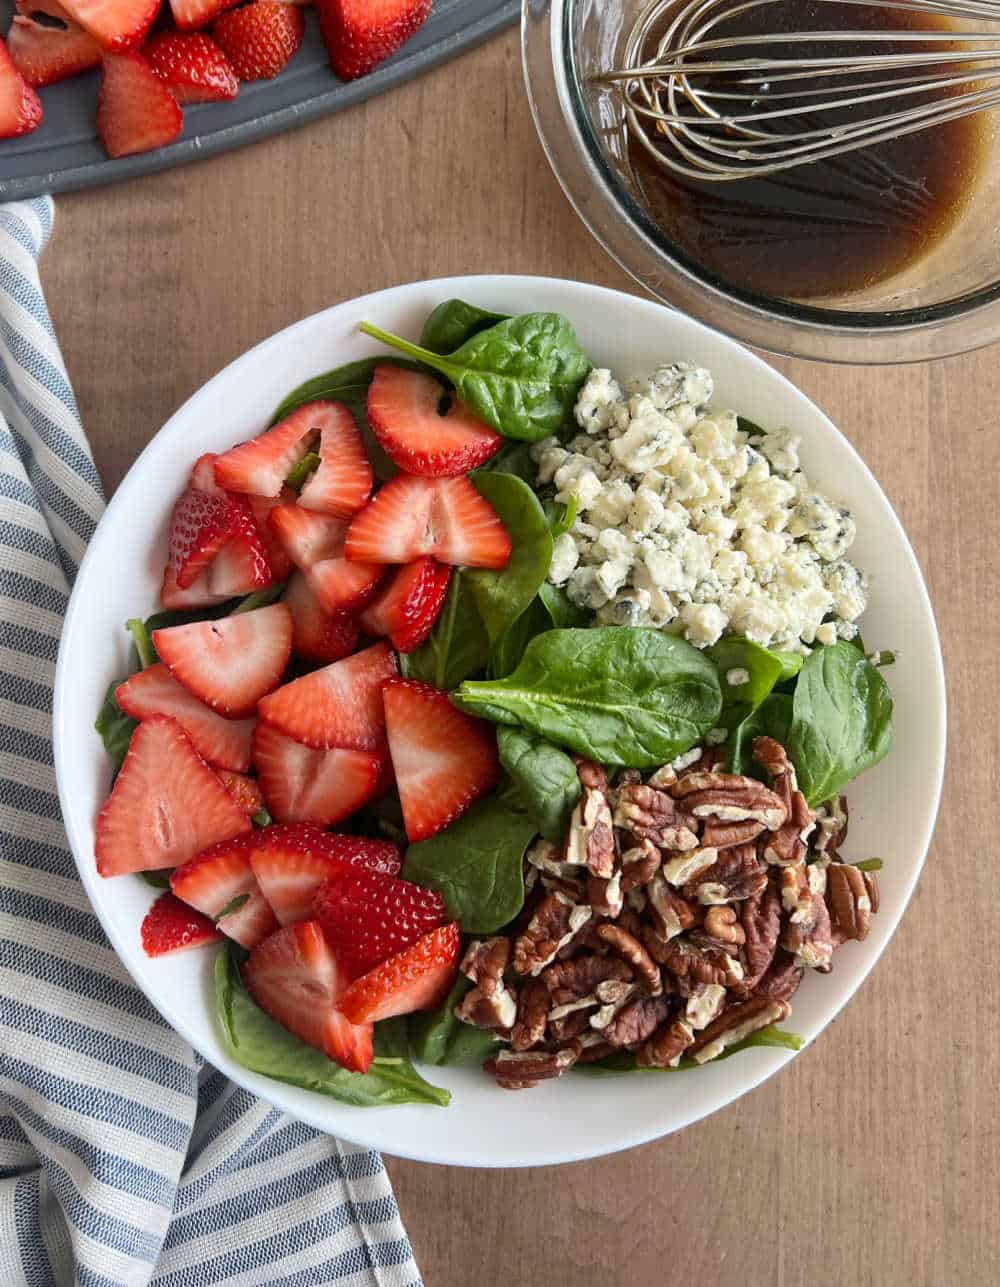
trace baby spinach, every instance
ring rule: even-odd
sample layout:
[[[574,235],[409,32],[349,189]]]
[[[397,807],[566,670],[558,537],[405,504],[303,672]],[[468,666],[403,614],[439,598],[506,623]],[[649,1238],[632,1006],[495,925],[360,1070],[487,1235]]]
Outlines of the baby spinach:
[[[529,443],[509,440],[501,446],[498,452],[473,472],[473,477],[486,473],[506,473],[519,477],[533,487],[537,476],[537,467],[530,454]]]
[[[505,474],[484,474],[473,479],[476,488],[498,515],[511,537],[512,551],[507,565],[501,569],[468,569],[464,574],[492,645],[531,603],[549,571],[553,542],[542,506],[530,487],[516,476]]]
[[[285,481],[287,486],[296,492],[300,492],[302,488],[310,476],[319,466],[322,459],[316,451],[308,451],[293,467],[287,476]]]
[[[443,1062],[448,1065],[463,1065],[480,1064],[496,1053],[499,1043],[496,1033],[460,1022],[449,1042]]]
[[[435,1011],[415,1013],[410,1016],[408,1032],[414,1056],[419,1060],[434,1065],[459,1065],[481,1063],[496,1051],[499,1039],[495,1033],[465,1024],[457,1018],[454,1012],[456,1006],[473,984],[460,973],[453,987],[443,1003]]]
[[[411,653],[402,655],[400,659],[401,670],[406,677],[417,679],[443,689],[452,689],[463,680],[484,670],[490,657],[490,642],[473,597],[466,570],[458,570],[453,575],[445,603],[427,640]]]
[[[781,693],[771,693],[763,702],[758,709],[747,716],[732,732],[729,741],[728,771],[749,776],[760,776],[754,769],[752,742],[757,736],[768,736],[787,747],[789,729],[792,721],[793,698],[791,694]]]
[[[445,899],[449,916],[460,921],[463,931],[475,934],[492,933],[516,916],[524,900],[522,863],[525,850],[538,831],[533,821],[495,796],[477,803],[455,822],[435,836],[409,846],[401,872],[406,879],[437,890]]]
[[[716,668],[697,649],[680,639],[651,629],[604,628],[549,631],[531,640],[517,669],[503,680],[464,681],[453,698],[463,710],[498,723],[522,726],[549,741],[609,765],[640,768],[661,766],[697,743],[717,723],[722,701]]]
[[[570,498],[569,502],[564,504],[554,500],[545,501],[543,507],[553,539],[570,531],[578,515],[579,507],[579,497],[574,493]]]
[[[508,315],[488,311],[456,298],[447,300],[436,306],[424,323],[419,342],[422,347],[440,355],[451,354],[474,335],[505,319]]]
[[[149,870],[138,873],[146,883],[151,886],[158,889],[165,890],[170,888],[170,879],[173,869],[165,869]]]
[[[501,634],[492,650],[489,666],[489,674],[496,679],[506,677],[517,667],[530,640],[550,628],[551,622],[545,606],[537,595],[522,614]]]
[[[796,684],[786,747],[797,771],[800,786],[809,804],[814,805],[836,796],[847,783],[886,756],[891,746],[893,703],[889,689],[876,668],[850,643],[843,642],[815,649],[805,661]]]
[[[591,623],[591,612],[574,604],[563,587],[554,585],[547,581],[539,587],[538,595],[555,627],[565,629],[586,627]]]
[[[750,714],[758,708],[771,691],[785,677],[785,664],[780,656],[745,638],[731,637],[725,638],[706,650],[706,654],[718,667],[722,696],[722,709],[721,722],[730,732]],[[732,670],[742,670],[748,673],[748,681],[739,685],[730,684],[727,677]]]
[[[126,623],[126,629],[132,637],[135,649],[141,668],[144,669],[157,663],[159,659],[151,638],[151,633],[144,622],[139,619],[129,619]]]
[[[363,332],[435,369],[453,384],[460,400],[475,414],[506,437],[533,442],[557,432],[569,417],[579,389],[591,368],[567,319],[555,313],[530,313],[502,321],[470,338],[447,357],[409,342],[366,322],[360,325]]]
[[[514,797],[546,839],[558,842],[565,837],[571,814],[580,797],[581,789],[575,764],[566,752],[520,728],[502,726],[497,729],[498,748],[501,762],[509,777]]]
[[[682,1056],[677,1067],[657,1068],[640,1067],[636,1062],[635,1054],[622,1050],[594,1063],[578,1065],[574,1071],[594,1075],[608,1075],[626,1072],[649,1073],[668,1073],[704,1067],[688,1056]],[[730,1045],[711,1062],[718,1062],[752,1048],[777,1048],[798,1051],[804,1044],[804,1039],[797,1034],[787,1032],[769,1025]]]
[[[115,695],[117,687],[124,681],[124,676],[113,680],[109,686],[94,725],[96,731],[102,739],[106,751],[111,759],[115,772],[120,768],[128,749],[132,734],[138,722],[124,713],[118,705]]]
[[[254,1072],[358,1106],[422,1103],[446,1106],[451,1098],[448,1092],[427,1082],[415,1069],[410,1059],[404,1019],[389,1019],[375,1025],[375,1059],[365,1075],[348,1071],[302,1041],[263,1012],[248,995],[240,976],[237,952],[228,947],[219,952],[215,966],[216,1009],[225,1048],[234,1060]]]

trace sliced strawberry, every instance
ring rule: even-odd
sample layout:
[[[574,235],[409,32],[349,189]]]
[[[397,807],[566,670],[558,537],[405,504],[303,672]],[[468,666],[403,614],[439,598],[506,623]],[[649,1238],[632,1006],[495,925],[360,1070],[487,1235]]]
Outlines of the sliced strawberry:
[[[426,934],[409,947],[380,964],[350,985],[338,1000],[338,1008],[352,1023],[376,1022],[387,1018],[437,1006],[448,993],[456,977],[461,938],[458,922],[451,922]]]
[[[160,7],[161,0],[60,0],[61,6],[75,23],[90,33],[107,52],[118,53],[135,49],[141,44],[153,22]]]
[[[275,498],[281,491],[288,473],[308,451],[317,435],[317,429],[307,406],[298,409],[283,420],[254,439],[239,444],[217,458],[215,472],[218,483],[229,491]]]
[[[41,101],[37,94],[18,69],[4,42],[0,39],[0,138],[10,138],[33,131],[41,123],[43,112]]]
[[[239,83],[221,48],[204,32],[165,32],[151,39],[144,52],[154,70],[171,89],[180,104],[230,100],[238,94]]]
[[[334,73],[343,80],[350,80],[364,75],[400,48],[423,24],[431,10],[431,0],[317,0],[322,35]]]
[[[413,680],[391,680],[382,687],[387,733],[408,837],[411,843],[428,837],[443,829],[477,799],[495,788],[499,769],[495,731],[491,724],[467,715],[452,704],[447,693]]]
[[[207,569],[198,575],[188,588],[180,588],[173,568],[168,562],[161,585],[160,598],[163,608],[181,611],[213,606],[225,601],[229,596],[225,595],[213,594],[210,589]]]
[[[222,493],[213,494],[189,486],[181,495],[174,507],[171,518],[169,540],[169,560],[179,589],[188,589],[209,566],[226,543],[237,533],[238,513]]]
[[[265,808],[265,802],[257,780],[243,773],[229,770],[218,770],[218,777],[237,803],[251,818]],[[245,721],[252,729],[254,721]]]
[[[320,561],[306,570],[304,574],[310,589],[324,610],[333,615],[341,615],[355,612],[362,607],[373,597],[384,574],[384,564],[352,561],[342,558],[332,558]]]
[[[229,597],[248,594],[267,587],[273,580],[271,565],[251,511],[248,505],[237,507],[240,513],[237,533],[226,543],[213,560],[208,570],[208,586],[213,593]]]
[[[320,464],[302,488],[298,501],[305,509],[318,511],[347,520],[367,503],[373,486],[373,474],[361,435],[349,409],[341,404],[329,402],[318,402],[310,404],[320,429]]]
[[[170,6],[176,26],[184,32],[204,27],[225,10],[232,7],[239,0],[170,0]]]
[[[264,723],[258,723],[252,742],[252,755],[269,813],[277,820],[313,822],[322,825],[333,825],[348,817],[371,798],[381,776],[381,757],[378,753],[340,749],[321,751],[312,749],[288,738]]]
[[[311,590],[303,574],[297,571],[290,579],[283,599],[292,614],[293,626],[293,653],[309,660],[331,663],[348,656],[356,649],[360,631],[356,621],[349,616],[328,614]]]
[[[303,569],[309,568],[319,561],[343,555],[346,524],[330,516],[305,509],[295,501],[273,507],[268,517],[268,525],[271,532],[294,565]]]
[[[270,906],[259,889],[254,888],[234,901],[234,909],[218,918],[217,925],[225,935],[249,949],[254,947],[277,928],[278,923]]]
[[[347,875],[356,870],[364,870],[387,876],[397,875],[401,865],[401,855],[396,847],[388,842],[327,832],[311,824],[290,823],[270,826],[257,833],[250,862],[259,885],[281,924],[287,924],[311,918],[316,894],[321,886],[332,879]]]
[[[367,418],[379,443],[394,462],[409,474],[433,477],[450,477],[465,473],[482,464],[498,451],[503,441],[502,437],[470,412],[432,376],[387,364],[376,367],[367,397]]]
[[[401,474],[387,482],[350,524],[344,545],[347,559],[388,563],[410,563],[427,554],[444,563],[474,567],[505,567],[511,553],[511,540],[499,517],[466,477],[431,479]]]
[[[257,839],[257,833],[251,833],[209,847],[176,869],[170,878],[172,892],[184,902],[212,919],[225,934],[247,947],[252,947],[274,929],[277,923],[272,910],[260,891],[250,863],[250,856]]]
[[[247,81],[273,78],[284,68],[300,47],[304,30],[304,21],[301,9],[294,5],[263,0],[222,14],[213,24],[213,36],[222,48],[240,80]]]
[[[227,720],[207,706],[184,687],[164,664],[156,664],[136,673],[116,689],[115,699],[122,711],[140,721],[154,715],[168,715],[175,719],[188,735],[199,755],[214,767],[243,772],[250,767],[250,743],[254,720]]]
[[[134,732],[124,762],[96,824],[95,855],[98,871],[103,877],[176,866],[217,841],[226,840],[250,830],[251,823],[226,790],[212,769],[203,761],[178,723],[167,716],[154,716],[141,722]]]
[[[11,58],[28,84],[37,88],[54,83],[95,66],[101,61],[102,48],[92,36],[74,23],[63,24],[38,22],[31,16],[18,13],[14,16],[7,40]]]
[[[169,89],[140,54],[133,51],[115,55],[106,54],[103,59],[97,109],[97,132],[106,152],[113,158],[153,150],[174,140],[182,131],[183,119],[180,107]]]
[[[259,536],[264,547],[274,581],[284,581],[289,577],[293,569],[293,564],[271,528],[268,521],[271,512],[276,506],[295,500],[294,494],[289,488],[283,488],[278,497],[271,498],[248,495],[247,500],[256,523]]]
[[[260,701],[259,710],[261,720],[297,741],[316,748],[339,747],[360,750],[377,750],[385,740],[385,719],[382,700],[382,686],[397,675],[397,665],[391,649],[384,643],[378,643],[358,653],[296,679]]]
[[[444,923],[446,916],[445,901],[439,893],[404,880],[370,871],[359,870],[327,881],[316,893],[314,913],[340,962],[356,977],[413,944],[421,937]]]
[[[372,1025],[351,1025],[334,1007],[347,982],[316,922],[309,921],[279,929],[255,948],[243,967],[243,978],[252,997],[267,1014],[301,1039],[345,1067],[360,1072],[366,1071],[373,1057]]]
[[[218,940],[222,937],[220,931],[213,921],[180,901],[169,891],[165,891],[153,903],[142,922],[140,931],[143,948],[148,956],[155,957],[205,945]]]
[[[259,699],[278,685],[290,657],[292,632],[291,615],[285,604],[279,603],[212,621],[198,622],[155,630],[152,637],[158,653],[176,678],[200,700],[229,718],[239,718],[253,713]]]
[[[368,635],[388,636],[398,652],[407,653],[415,649],[429,634],[446,599],[451,573],[451,568],[425,557],[400,568],[359,617],[360,626]]]

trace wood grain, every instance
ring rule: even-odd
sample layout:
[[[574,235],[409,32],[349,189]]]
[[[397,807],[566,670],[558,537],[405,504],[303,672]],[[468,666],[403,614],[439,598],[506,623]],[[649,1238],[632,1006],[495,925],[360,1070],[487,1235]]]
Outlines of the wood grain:
[[[868,460],[907,527],[936,603],[950,680],[951,748],[941,823],[915,899],[887,953],[856,999],[816,1044],[780,1076],[714,1118],[667,1140],[600,1162],[522,1172],[476,1172],[389,1162],[400,1205],[426,1282],[433,1287],[463,1287],[473,1281],[589,1287],[612,1283],[732,1287],[979,1286],[1000,1281],[996,1178],[1000,1171],[1000,1040],[991,917],[1000,739],[1000,607],[995,566],[1000,530],[995,474],[1000,368],[994,349],[920,368],[863,369],[774,362],[830,414]],[[42,266],[54,321],[109,493],[164,418],[221,366],[270,333],[333,302],[401,281],[467,272],[528,272],[633,287],[579,225],[549,172],[530,123],[513,32],[385,99],[220,159],[102,191],[59,198],[55,237]]]

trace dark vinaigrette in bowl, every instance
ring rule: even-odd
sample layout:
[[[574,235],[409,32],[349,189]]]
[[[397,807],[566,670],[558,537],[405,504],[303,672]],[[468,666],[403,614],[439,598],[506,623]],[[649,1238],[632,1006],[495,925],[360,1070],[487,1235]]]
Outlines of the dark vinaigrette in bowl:
[[[639,140],[630,140],[629,155],[633,178],[654,220],[685,253],[728,285],[763,294],[796,299],[840,296],[867,289],[902,272],[932,249],[956,223],[976,182],[985,151],[986,117],[974,115],[769,177],[718,183],[684,177],[656,163]],[[761,47],[761,57],[813,57],[832,52],[830,43],[781,44],[781,31],[904,30],[952,30],[947,21],[934,15],[860,5],[791,1],[753,9],[721,24],[712,36],[775,32],[775,43]],[[830,123],[830,114],[814,113],[802,129]],[[932,48],[919,43],[905,45],[907,53]],[[904,45],[888,44],[888,51],[903,51]],[[832,84],[817,77],[816,90]]]

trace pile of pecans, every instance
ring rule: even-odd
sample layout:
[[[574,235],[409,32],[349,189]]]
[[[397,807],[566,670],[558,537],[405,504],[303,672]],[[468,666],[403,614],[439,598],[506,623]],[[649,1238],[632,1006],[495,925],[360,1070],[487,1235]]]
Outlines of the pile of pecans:
[[[843,796],[814,811],[806,803],[784,748],[770,737],[753,741],[754,759],[765,769],[771,784],[720,771],[718,749],[697,750],[646,777],[624,770],[611,782],[602,766],[578,758],[581,796],[562,847],[539,839],[526,854],[526,903],[510,934],[471,943],[460,966],[473,985],[455,1010],[461,1020],[496,1033],[499,1051],[483,1065],[502,1087],[519,1090],[620,1050],[631,1051],[641,1067],[675,1067],[684,1055],[702,1064],[757,1030],[789,1018],[791,1000],[807,968],[828,973],[835,948],[849,939],[864,939],[879,904],[876,875],[840,861],[839,850],[847,835],[848,815]]]

